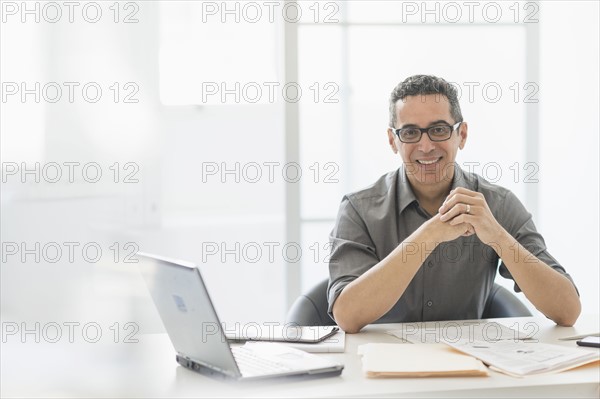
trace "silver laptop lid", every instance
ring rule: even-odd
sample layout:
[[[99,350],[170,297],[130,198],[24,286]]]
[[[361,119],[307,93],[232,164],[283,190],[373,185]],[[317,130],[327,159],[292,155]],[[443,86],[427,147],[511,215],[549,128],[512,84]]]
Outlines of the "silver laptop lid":
[[[172,343],[179,355],[218,371],[236,377],[241,375],[232,353],[209,295],[198,268],[192,263],[165,258],[150,254],[138,252],[139,261],[138,266],[144,277],[148,288]]]

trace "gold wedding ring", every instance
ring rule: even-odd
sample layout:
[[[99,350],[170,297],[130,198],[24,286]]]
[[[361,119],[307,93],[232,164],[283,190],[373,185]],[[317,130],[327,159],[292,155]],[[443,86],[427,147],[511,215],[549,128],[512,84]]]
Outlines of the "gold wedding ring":
[[[470,214],[471,206],[468,204],[466,204],[466,214]]]

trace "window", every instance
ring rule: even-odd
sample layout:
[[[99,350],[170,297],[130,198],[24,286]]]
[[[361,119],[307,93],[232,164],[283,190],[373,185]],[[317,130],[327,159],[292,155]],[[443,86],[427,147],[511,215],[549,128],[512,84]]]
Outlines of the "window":
[[[537,84],[526,81],[527,59],[525,44],[527,32],[522,23],[515,23],[508,5],[502,8],[502,17],[497,23],[486,23],[486,18],[492,18],[492,8],[486,7],[487,14],[473,14],[473,24],[466,17],[455,23],[447,23],[452,7],[436,1],[440,23],[435,23],[436,11],[427,14],[425,9],[415,10],[406,7],[409,3],[418,7],[436,7],[432,3],[339,1],[341,22],[337,24],[303,24],[299,31],[299,74],[302,81],[336,85],[338,103],[301,103],[300,133],[302,163],[320,166],[322,172],[335,172],[336,179],[327,184],[320,181],[304,181],[302,188],[302,238],[307,244],[325,246],[337,214],[337,208],[343,195],[366,187],[382,175],[400,166],[401,159],[390,150],[387,137],[389,95],[394,86],[408,76],[422,73],[440,76],[453,83],[459,90],[463,117],[469,124],[469,135],[465,149],[458,154],[457,160],[463,167],[510,189],[522,199],[526,196],[523,175],[535,172],[535,165],[527,165],[525,118],[528,104],[537,102]],[[303,266],[303,290],[328,275],[328,268],[308,260]],[[427,23],[421,23],[421,15]]]
[[[240,18],[243,8],[248,2],[217,3],[211,2],[170,2],[162,1],[160,5],[161,28],[159,57],[160,77],[160,94],[161,102],[166,105],[180,105],[265,104],[280,100],[279,96],[269,96],[271,87],[267,82],[278,83],[277,68],[277,60],[280,55],[277,50],[277,30],[281,27],[276,23],[270,23],[267,18],[261,18],[253,24],[252,18]],[[250,9],[243,15],[252,16]],[[226,8],[232,12],[226,13]]]

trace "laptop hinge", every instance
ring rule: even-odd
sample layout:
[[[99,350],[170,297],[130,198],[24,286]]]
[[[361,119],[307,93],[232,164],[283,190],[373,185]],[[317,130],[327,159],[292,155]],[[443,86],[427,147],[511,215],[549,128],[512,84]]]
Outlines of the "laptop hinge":
[[[176,357],[176,361],[181,365],[189,369],[205,375],[212,376],[227,378],[237,378],[241,377],[241,373],[240,375],[233,374],[229,371],[213,366],[208,365],[197,361],[195,361],[186,356],[182,356],[178,354]]]

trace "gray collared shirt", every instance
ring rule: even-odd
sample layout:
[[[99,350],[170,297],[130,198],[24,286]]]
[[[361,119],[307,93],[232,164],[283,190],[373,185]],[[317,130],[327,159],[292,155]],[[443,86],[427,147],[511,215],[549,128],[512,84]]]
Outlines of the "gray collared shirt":
[[[410,186],[403,167],[383,176],[371,186],[361,191],[346,195],[342,200],[335,226],[330,236],[332,251],[329,265],[330,279],[328,290],[329,313],[332,318],[333,304],[345,286],[382,260],[419,227],[431,217],[419,204]],[[439,244],[426,258],[404,293],[390,311],[381,318],[378,322],[405,322],[443,320],[481,319],[487,298],[493,286],[497,268],[503,277],[512,279],[511,274],[493,248],[481,242],[475,234]],[[541,261],[572,280],[563,267],[548,253],[542,236],[537,232],[530,214],[511,191],[488,182],[478,175],[466,172],[456,165],[452,188],[463,187],[483,194],[492,213],[498,222],[522,245]],[[515,282],[514,291],[519,292],[519,288]],[[515,251],[504,256],[516,256]]]

